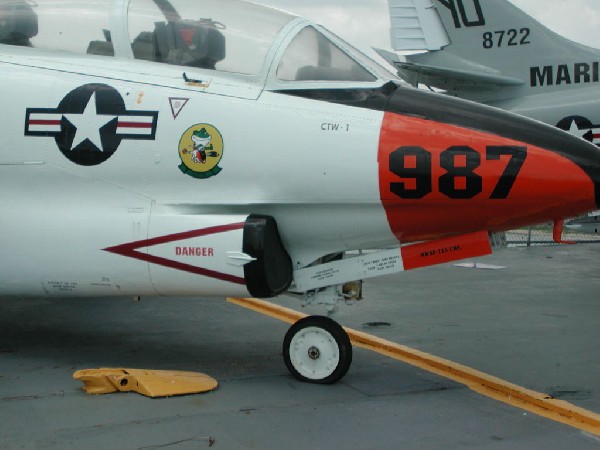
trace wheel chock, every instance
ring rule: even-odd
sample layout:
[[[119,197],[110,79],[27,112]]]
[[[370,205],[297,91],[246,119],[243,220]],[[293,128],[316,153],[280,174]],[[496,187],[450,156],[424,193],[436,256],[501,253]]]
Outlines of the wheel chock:
[[[163,397],[201,393],[217,389],[218,383],[214,378],[204,374],[193,372],[118,368],[80,369],[73,374],[73,378],[84,383],[83,390],[90,394],[104,394],[118,392],[128,392],[133,391],[149,397]]]

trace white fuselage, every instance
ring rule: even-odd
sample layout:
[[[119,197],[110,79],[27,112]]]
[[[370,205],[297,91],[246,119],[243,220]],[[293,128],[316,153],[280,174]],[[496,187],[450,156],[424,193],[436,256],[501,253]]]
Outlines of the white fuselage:
[[[99,251],[110,246],[205,227],[204,216],[246,216],[251,213],[272,215],[279,223],[283,242],[295,267],[302,267],[324,254],[356,248],[397,245],[380,202],[376,159],[382,112],[315,101],[223,83],[215,76],[203,87],[187,86],[178,67],[164,66],[161,75],[150,74],[151,63],[93,58],[71,58],[49,68],[42,51],[34,57],[21,57],[30,49],[11,48],[15,53],[0,56],[0,94],[11,113],[3,117],[3,142],[0,151],[0,245],[3,255],[0,267],[3,294],[31,294],[32,286],[40,293],[77,293],[77,284],[96,285],[95,294],[156,294],[146,263]],[[53,136],[24,136],[27,108],[56,109],[68,93],[91,82],[109,85],[121,95],[130,114],[140,111],[159,113],[154,140],[123,139],[114,154],[102,164],[87,166],[74,164],[61,153]],[[218,129],[223,138],[221,172],[208,182],[181,173],[179,147],[183,134],[194,124],[208,124]],[[172,97],[188,100],[176,116],[171,107]],[[90,140],[103,123],[87,125]],[[97,115],[81,118],[63,114],[72,120],[94,122]],[[193,292],[184,280],[179,280],[182,294]],[[192,274],[179,274],[194,283]],[[79,273],[71,280],[68,273]],[[222,293],[216,285],[213,293]]]

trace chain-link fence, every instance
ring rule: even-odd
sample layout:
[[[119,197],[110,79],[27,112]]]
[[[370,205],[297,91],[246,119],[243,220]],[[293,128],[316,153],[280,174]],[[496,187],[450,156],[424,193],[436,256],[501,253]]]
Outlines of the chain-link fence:
[[[583,217],[566,222],[562,236],[563,240],[581,243],[600,243],[600,215]],[[505,233],[507,246],[519,246],[550,245],[555,244],[553,237],[553,224],[549,223],[527,228],[514,230]]]

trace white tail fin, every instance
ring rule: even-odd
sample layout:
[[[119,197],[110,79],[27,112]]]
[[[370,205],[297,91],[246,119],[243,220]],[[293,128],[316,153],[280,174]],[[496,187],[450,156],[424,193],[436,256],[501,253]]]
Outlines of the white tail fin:
[[[389,0],[389,6],[391,26],[390,31],[392,46],[395,50],[439,50],[448,45],[450,41],[439,15],[436,10],[432,0],[412,1],[414,0]]]

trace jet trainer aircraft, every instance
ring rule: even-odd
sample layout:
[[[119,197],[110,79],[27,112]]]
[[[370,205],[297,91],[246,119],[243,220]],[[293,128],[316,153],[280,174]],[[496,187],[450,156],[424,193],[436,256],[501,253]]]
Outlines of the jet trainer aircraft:
[[[524,115],[558,127],[600,146],[600,51],[571,41],[553,32],[506,0],[389,0],[392,45],[395,50],[430,50],[426,53],[407,55],[404,63],[394,53],[378,50],[379,54],[397,67],[400,76],[414,85],[421,84],[445,90],[450,95],[484,103]]]
[[[333,308],[339,300],[361,296],[357,280],[490,253],[489,233],[552,220],[560,232],[562,220],[598,208],[600,201],[600,151],[594,145],[536,121],[482,105],[408,87],[324,28],[286,13],[235,0],[97,0],[89,3],[76,0],[0,1],[0,93],[2,113],[0,155],[0,296],[251,296],[267,298],[290,292]],[[321,316],[305,318],[291,327],[284,340],[284,359],[293,376],[305,381],[328,384],[341,378],[351,365],[352,349],[345,331],[333,320]],[[386,249],[366,253],[349,250]]]

